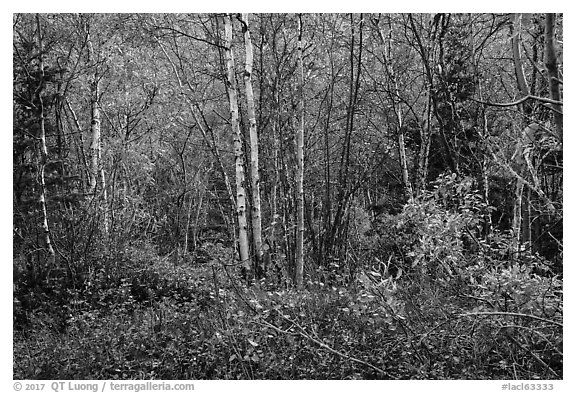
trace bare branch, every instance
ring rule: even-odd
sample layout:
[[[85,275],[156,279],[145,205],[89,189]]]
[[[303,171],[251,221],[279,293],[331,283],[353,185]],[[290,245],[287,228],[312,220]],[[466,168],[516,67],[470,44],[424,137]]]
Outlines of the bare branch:
[[[389,374],[382,369],[369,363],[346,354],[332,348],[323,342],[317,339],[312,337],[305,332],[304,328],[294,321],[290,319],[279,313],[281,317],[295,326],[299,329],[298,334],[303,337],[313,342],[323,348],[339,356],[349,360],[366,366],[384,375],[389,376]],[[283,330],[276,326],[264,320],[260,322],[260,324],[271,328],[279,332],[284,334],[293,335],[291,332]]]
[[[193,36],[187,33],[177,29],[171,27],[161,26],[152,26],[158,30],[167,30],[176,33],[193,40],[205,43],[209,45],[214,46],[221,49],[226,49],[225,47],[217,43],[209,41],[205,39],[199,37]]]
[[[513,316],[517,317],[528,318],[548,323],[553,324],[563,329],[563,324],[552,320],[539,317],[534,315],[518,313],[510,312],[475,312],[473,313],[469,313],[459,314],[458,317],[479,316]]]
[[[516,101],[511,102],[507,103],[496,103],[479,100],[473,98],[469,98],[473,101],[485,105],[489,106],[502,107],[510,107],[518,105],[530,99],[538,101],[549,104],[559,105],[563,105],[563,101],[558,101],[543,97],[540,97],[532,95],[526,95],[526,96]]]

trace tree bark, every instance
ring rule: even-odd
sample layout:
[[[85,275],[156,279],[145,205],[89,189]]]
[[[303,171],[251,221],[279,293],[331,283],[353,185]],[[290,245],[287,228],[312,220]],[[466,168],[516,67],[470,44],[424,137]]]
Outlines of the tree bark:
[[[304,108],[304,74],[303,67],[302,18],[302,14],[298,14],[298,45],[297,49],[299,78],[299,112],[300,120],[296,138],[297,173],[296,174],[297,210],[297,229],[296,252],[295,283],[297,288],[301,288],[303,284],[304,248],[304,192],[303,188],[304,166],[304,123],[305,119]]]
[[[250,269],[250,262],[248,238],[247,227],[246,204],[246,194],[244,186],[245,179],[244,162],[244,155],[242,143],[242,137],[239,125],[239,117],[235,71],[234,57],[232,47],[232,40],[233,36],[232,25],[232,15],[229,14],[224,17],[225,23],[225,57],[227,72],[227,84],[233,136],[236,176],[236,208],[238,223],[238,236],[240,260],[244,264],[245,268]]]
[[[529,95],[529,90],[521,60],[520,47],[520,37],[521,15],[516,14],[512,23],[512,46],[514,63],[517,82],[520,90],[524,96]]]
[[[95,69],[90,84],[91,127],[91,141],[90,150],[91,154],[89,187],[89,191],[95,198],[99,185],[102,193],[104,234],[107,238],[108,234],[107,194],[106,190],[105,175],[101,157],[101,125],[99,103],[99,78],[92,40],[90,32],[90,26],[87,21],[84,26],[86,35],[88,54],[88,63]]]
[[[555,101],[561,101],[560,88],[560,83],[557,60],[554,44],[554,34],[556,15],[552,13],[546,14],[545,31],[545,63],[548,73],[549,94],[551,99]],[[558,137],[561,143],[563,142],[563,115],[561,106],[557,104],[552,104],[555,125]]]
[[[523,243],[526,241],[525,236],[526,232],[523,228],[523,222],[525,207],[529,202],[525,196],[524,184],[521,179],[516,179],[515,199],[513,211],[512,230],[513,230],[514,240],[512,244],[512,248],[514,252],[518,253],[523,250]],[[520,39],[522,20],[522,15],[516,14],[511,25],[512,45],[513,56],[516,78],[519,90],[525,96],[529,95],[529,90],[524,71],[521,58],[520,45]],[[521,135],[517,161],[520,167],[519,170],[520,176],[524,176],[525,170],[525,162],[522,153],[524,149],[522,142],[523,139]],[[522,103],[521,108],[525,115],[529,115],[530,109],[526,103]]]
[[[431,131],[431,121],[432,111],[431,107],[432,105],[429,92],[426,92],[426,104],[423,115],[424,119],[419,128],[420,132],[420,139],[421,139],[418,158],[418,187],[416,195],[420,195],[426,189],[427,185],[428,171],[430,148],[432,138]]]
[[[83,134],[84,136],[84,131],[81,126],[78,118],[68,99],[66,99],[66,104],[74,122],[75,126],[77,130],[78,137],[77,150],[77,154],[79,158],[79,164],[82,168],[82,188],[84,193],[88,193],[86,186],[85,178],[90,179],[90,166],[89,166],[84,147],[85,144]]]
[[[36,98],[38,102],[39,114],[39,136],[40,146],[38,154],[38,165],[40,193],[39,200],[42,213],[42,221],[41,225],[43,230],[43,235],[48,255],[47,265],[49,266],[55,263],[55,251],[53,247],[50,234],[50,230],[47,211],[46,197],[45,168],[48,157],[48,153],[46,141],[46,133],[44,103],[42,95],[44,91],[45,81],[43,54],[43,45],[41,27],[39,15],[37,13],[36,18],[38,39],[39,55],[39,66],[40,78],[38,86],[36,90]]]
[[[250,145],[250,160],[252,195],[251,206],[252,212],[251,216],[252,224],[253,243],[255,255],[255,270],[256,274],[262,271],[263,252],[262,235],[261,210],[260,182],[259,171],[259,148],[254,96],[252,82],[253,56],[253,49],[250,34],[248,14],[242,14],[242,18],[244,35],[245,51],[246,55],[245,60],[245,70],[244,77],[249,125]]]

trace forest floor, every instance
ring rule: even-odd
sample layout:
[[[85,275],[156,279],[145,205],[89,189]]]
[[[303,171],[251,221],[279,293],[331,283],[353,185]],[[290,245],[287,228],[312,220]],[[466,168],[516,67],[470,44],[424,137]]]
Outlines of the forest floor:
[[[495,349],[502,346],[490,324],[472,319],[440,318],[463,304],[443,304],[441,309],[422,312],[418,305],[383,285],[375,286],[361,280],[352,285],[326,284],[320,281],[309,281],[303,290],[279,289],[277,284],[265,281],[249,286],[235,274],[235,269],[214,260],[207,263],[184,263],[175,265],[170,258],[156,256],[110,281],[104,270],[96,274],[93,281],[81,289],[35,291],[35,300],[22,295],[15,296],[14,379],[408,379],[493,379],[514,378],[511,360]],[[561,358],[556,370],[540,370],[561,376]]]

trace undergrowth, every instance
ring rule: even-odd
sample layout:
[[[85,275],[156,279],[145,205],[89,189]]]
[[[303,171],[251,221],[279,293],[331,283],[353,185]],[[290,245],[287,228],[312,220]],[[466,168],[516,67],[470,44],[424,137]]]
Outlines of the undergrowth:
[[[273,276],[248,285],[230,263],[233,252],[221,244],[204,244],[211,261],[176,260],[159,254],[145,242],[76,265],[74,269],[31,274],[23,261],[15,260],[14,321],[14,379],[558,379],[563,377],[562,276],[550,268],[540,256],[527,253],[512,257],[509,252],[510,236],[495,230],[488,236],[477,236],[482,215],[490,210],[467,184],[453,184],[446,178],[434,191],[405,206],[401,213],[358,225],[356,253],[349,258],[356,274],[347,277],[337,268],[308,269],[306,287],[299,292],[277,282],[283,278]]]

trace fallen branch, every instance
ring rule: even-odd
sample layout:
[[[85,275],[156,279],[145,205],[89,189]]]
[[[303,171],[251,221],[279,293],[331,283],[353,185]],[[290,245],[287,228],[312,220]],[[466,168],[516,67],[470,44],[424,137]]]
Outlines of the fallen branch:
[[[296,326],[300,331],[295,333],[283,330],[276,326],[266,321],[259,322],[261,325],[269,327],[281,333],[289,335],[299,334],[301,336],[311,341],[332,353],[349,360],[363,365],[368,367],[386,376],[390,377],[390,375],[386,372],[380,368],[362,360],[343,353],[337,350],[332,348],[323,342],[310,336],[305,331],[299,324],[287,317],[286,317],[280,313],[279,314],[282,318]]]

